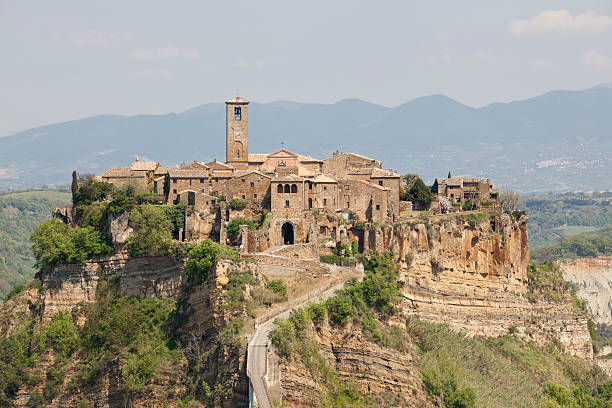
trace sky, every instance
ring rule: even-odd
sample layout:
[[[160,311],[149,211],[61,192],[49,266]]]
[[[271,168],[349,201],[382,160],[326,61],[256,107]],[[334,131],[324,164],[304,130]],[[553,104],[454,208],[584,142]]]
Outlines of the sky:
[[[101,2],[0,0],[0,136],[33,127],[100,114],[152,114],[179,112],[204,103],[221,102],[236,95],[261,103],[282,100],[330,103],[346,98],[358,98],[387,106],[395,106],[421,96],[440,93],[473,107],[531,97],[556,89],[583,89],[612,81],[612,0],[415,1],[266,1],[107,1]]]

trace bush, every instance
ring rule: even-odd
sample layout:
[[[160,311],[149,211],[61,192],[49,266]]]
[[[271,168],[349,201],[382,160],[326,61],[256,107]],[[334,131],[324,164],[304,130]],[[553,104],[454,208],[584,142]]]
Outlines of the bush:
[[[30,239],[33,243],[32,250],[35,256],[37,266],[44,268],[55,265],[59,262],[68,262],[83,263],[92,257],[108,253],[111,249],[99,232],[92,227],[77,227],[71,228],[57,219],[51,219],[38,226],[32,234]]]
[[[233,198],[227,205],[230,210],[243,210],[245,209],[247,204],[247,200],[243,199]]]
[[[328,316],[333,323],[337,325],[343,325],[346,321],[352,314],[352,305],[349,298],[345,295],[340,294],[331,298],[326,301],[325,306],[328,312]]]
[[[66,358],[70,357],[77,348],[79,344],[79,337],[78,332],[74,324],[72,317],[69,313],[60,311],[52,318],[51,322],[45,331],[41,335],[39,342],[39,346],[44,349],[53,348],[59,356]]]
[[[217,244],[209,239],[207,239],[198,244],[187,245],[187,258],[185,262],[185,267],[189,279],[197,283],[201,283],[206,279],[211,268],[217,261],[221,257],[228,257],[234,259],[238,258],[236,252],[225,246]]]
[[[284,282],[280,279],[270,280],[266,285],[266,287],[275,293],[280,295],[284,297],[287,296],[287,288]]]
[[[172,224],[166,215],[166,211],[159,206],[149,204],[145,204],[132,211],[130,218],[136,228],[135,232],[128,242],[129,251],[132,256],[140,256],[147,255],[152,256],[169,254],[172,243]]]
[[[227,231],[229,239],[233,239],[238,236],[241,225],[247,225],[249,230],[255,230],[255,225],[252,220],[244,219],[234,219],[227,224]]]

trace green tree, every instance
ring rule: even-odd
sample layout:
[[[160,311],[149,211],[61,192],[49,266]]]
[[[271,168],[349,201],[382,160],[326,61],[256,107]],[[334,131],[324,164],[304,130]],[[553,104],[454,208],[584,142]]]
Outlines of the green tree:
[[[193,245],[188,248],[187,255],[187,259],[185,262],[185,266],[188,276],[196,282],[199,283],[203,282],[206,278],[211,268],[217,260],[220,257],[224,256],[232,258],[237,257],[236,253],[229,248],[218,244],[209,239],[205,239],[199,244]]]
[[[414,174],[408,174],[403,176],[404,186],[400,192],[400,199],[404,201],[410,201],[424,205],[430,204],[434,198],[430,188],[425,185],[421,178]]]
[[[73,204],[76,204],[78,201],[78,195],[79,189],[78,178],[76,170],[75,169],[72,173],[72,182],[71,186],[72,198]]]
[[[163,193],[166,200],[167,200],[170,192],[170,178],[169,173],[165,173],[164,176]]]
[[[147,255],[151,256],[162,255],[167,255],[170,251],[172,243],[172,225],[163,208],[150,204],[145,204],[132,211],[130,217],[136,230],[129,242],[129,247],[131,255],[136,256],[142,256]]]

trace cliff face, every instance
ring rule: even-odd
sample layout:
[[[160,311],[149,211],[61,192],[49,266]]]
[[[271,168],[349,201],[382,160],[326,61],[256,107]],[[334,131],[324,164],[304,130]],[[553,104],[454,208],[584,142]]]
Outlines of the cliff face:
[[[225,330],[238,317],[246,317],[243,302],[233,307],[228,307],[226,294],[234,275],[248,277],[249,283],[246,288],[239,287],[236,293],[241,293],[263,286],[258,266],[255,262],[223,260],[213,266],[202,284],[188,284],[183,263],[172,257],[153,257],[131,258],[122,252],[98,259],[94,259],[84,264],[59,265],[48,271],[37,275],[41,282],[40,289],[31,286],[6,304],[0,312],[0,341],[20,329],[23,321],[32,335],[32,347],[36,347],[40,335],[58,312],[69,312],[80,329],[86,326],[88,318],[87,306],[100,301],[100,285],[108,284],[111,275],[117,284],[117,297],[133,296],[140,298],[175,299],[177,304],[175,322],[178,326],[175,330],[180,333],[181,357],[173,364],[161,366],[147,386],[146,392],[134,394],[126,403],[126,390],[122,380],[124,361],[116,358],[106,361],[93,384],[82,384],[79,379],[82,374],[83,355],[78,349],[70,358],[68,363],[60,361],[53,349],[39,352],[36,364],[26,368],[26,378],[15,394],[12,406],[19,407],[36,406],[49,382],[49,374],[61,364],[62,380],[55,386],[55,396],[44,401],[44,407],[77,407],[83,400],[96,407],[122,407],[126,405],[137,407],[163,406],[162,402],[170,406],[176,406],[189,390],[196,390],[206,380],[211,389],[217,384],[215,405],[230,406],[245,404],[248,399],[248,385],[245,373],[245,344],[242,338]],[[195,402],[190,406],[201,406]]]
[[[52,270],[36,275],[42,281],[42,316],[43,320],[49,320],[59,311],[71,311],[74,306],[81,302],[90,303],[95,301],[96,289],[99,280],[102,275],[108,276],[115,275],[120,279],[120,295],[125,296],[168,298],[176,298],[180,293],[184,279],[184,269],[182,264],[173,257],[152,257],[130,258],[125,251],[108,256],[91,260],[83,264],[68,264],[56,266]]]
[[[402,297],[396,319],[386,324],[402,327],[407,318],[415,315],[425,320],[444,323],[471,336],[496,337],[510,333],[524,340],[544,345],[554,342],[561,345],[567,353],[589,360],[593,358],[592,343],[588,332],[586,316],[575,309],[570,299],[561,303],[533,302],[528,301],[527,270],[529,262],[528,239],[525,216],[516,222],[504,215],[492,218],[441,217],[428,223],[405,224],[369,231],[369,236],[375,235],[381,250],[391,250],[400,263],[399,280]],[[357,327],[333,328],[324,323],[311,335],[329,364],[335,369],[341,378],[350,379],[362,392],[382,395],[386,392],[406,396],[407,400],[398,406],[429,406],[419,373],[415,375],[417,355],[413,350],[399,351],[367,341]],[[310,406],[318,385],[302,362],[292,360],[281,363],[281,379],[284,399],[292,406]]]
[[[523,338],[541,344],[547,344],[553,339],[559,340],[568,353],[587,358],[592,358],[592,346],[586,323],[586,316],[576,312],[570,300],[564,303],[529,302],[525,296],[527,289],[527,268],[529,259],[526,217],[514,222],[506,214],[493,219],[471,220],[454,217],[427,225],[403,226],[397,227],[390,245],[397,244],[395,252],[402,261],[399,279],[403,296],[402,310],[406,315],[413,314],[428,320],[444,322],[471,335],[494,337],[506,334],[511,330]]]
[[[612,282],[612,256],[603,256],[593,258],[582,258],[560,262],[560,266],[564,272],[564,278],[576,285],[578,296],[587,300],[589,308],[594,317],[596,323],[612,325],[612,288],[609,283]]]

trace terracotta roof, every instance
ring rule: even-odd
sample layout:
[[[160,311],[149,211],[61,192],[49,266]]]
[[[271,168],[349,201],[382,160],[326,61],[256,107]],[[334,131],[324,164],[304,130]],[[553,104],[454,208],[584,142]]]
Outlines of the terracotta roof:
[[[313,182],[318,183],[337,183],[337,180],[334,179],[325,175],[319,175],[312,179]]]
[[[205,164],[198,162],[194,160],[195,161],[191,163],[188,165],[182,166],[180,167],[191,169],[200,169],[200,170],[204,169],[208,169],[208,168]]]
[[[173,178],[189,178],[193,179],[202,178],[208,178],[209,174],[208,170],[198,170],[182,168],[174,168],[169,171],[169,176]]]
[[[233,170],[233,168],[231,165],[219,162],[215,160],[204,164],[209,168],[215,170],[221,169],[226,170]]]
[[[264,174],[256,170],[239,170],[234,173],[234,178],[237,178],[246,176],[253,173],[270,179],[272,178],[271,176]]]
[[[230,99],[225,102],[227,103],[231,103],[248,104],[249,102],[249,101],[245,99],[241,98],[237,96],[235,97]]]
[[[175,169],[176,169],[176,167],[160,166],[154,171],[154,175],[163,175],[169,172],[170,170]]]
[[[318,162],[322,163],[323,161],[309,156],[305,156],[303,155],[297,154],[298,158],[301,162]]]
[[[381,169],[375,168],[373,169],[372,170],[371,177],[376,178],[398,178],[401,176],[397,173],[393,173],[389,171]]]
[[[301,166],[297,166],[297,174],[298,176],[307,177],[313,177],[317,174],[315,172],[305,167],[300,165]]]
[[[383,186],[377,185],[379,184],[372,183],[366,180],[356,180],[356,181],[367,185],[371,187],[377,188],[377,189],[385,191],[389,191],[389,188]]]
[[[116,178],[145,177],[141,173],[134,177],[131,172],[129,167],[120,167],[114,166],[104,170],[102,174],[102,178]]]
[[[132,170],[141,171],[151,171],[156,169],[160,166],[158,162],[150,161],[143,161],[135,160],[135,162],[131,165],[130,169]]]
[[[281,182],[301,181],[305,181],[305,179],[304,178],[294,174],[290,174],[282,177],[276,177],[272,179],[272,181]]]
[[[366,156],[351,152],[347,153],[341,155],[349,155],[357,157],[363,159],[373,162],[379,163],[381,162],[377,160]]]

